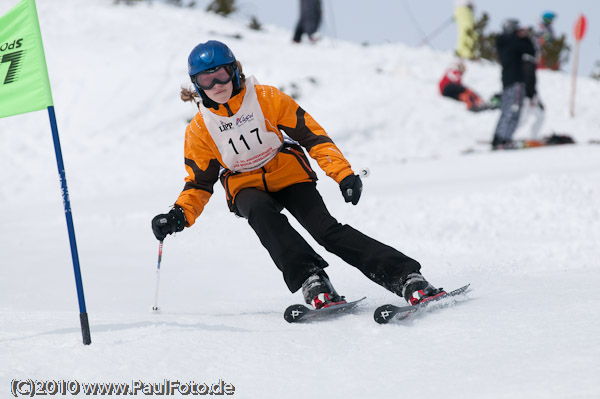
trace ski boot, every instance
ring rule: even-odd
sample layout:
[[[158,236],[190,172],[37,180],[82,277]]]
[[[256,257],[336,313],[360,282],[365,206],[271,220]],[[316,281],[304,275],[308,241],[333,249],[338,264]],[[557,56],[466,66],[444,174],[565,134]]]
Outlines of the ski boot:
[[[310,276],[302,285],[302,292],[306,303],[313,306],[316,309],[326,308],[330,306],[346,303],[346,301],[343,296],[338,295],[328,278],[327,273],[321,271]]]
[[[428,282],[424,278],[420,273],[411,273],[406,278],[402,287],[402,295],[409,304],[413,306],[439,297],[444,295],[447,293],[441,288],[435,288]]]
[[[492,142],[492,150],[496,151],[497,150],[511,150],[516,149],[519,147],[518,146],[515,142],[510,139],[503,139],[498,136],[495,135]]]

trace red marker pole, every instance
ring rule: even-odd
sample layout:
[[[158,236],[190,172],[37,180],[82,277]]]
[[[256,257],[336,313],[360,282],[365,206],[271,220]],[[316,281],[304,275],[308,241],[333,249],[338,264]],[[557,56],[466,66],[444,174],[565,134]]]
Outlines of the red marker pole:
[[[572,82],[570,104],[570,116],[574,118],[574,107],[575,102],[576,82],[578,65],[579,51],[580,42],[583,38],[586,29],[587,21],[584,15],[580,14],[575,24],[574,31],[575,41],[574,56],[572,74]]]

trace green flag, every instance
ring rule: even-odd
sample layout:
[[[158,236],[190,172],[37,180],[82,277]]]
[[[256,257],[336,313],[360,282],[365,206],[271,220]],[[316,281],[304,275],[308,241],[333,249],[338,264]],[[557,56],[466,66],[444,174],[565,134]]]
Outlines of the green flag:
[[[21,0],[18,4],[0,18],[0,117],[4,117],[44,109],[53,104],[36,8],[34,0]]]

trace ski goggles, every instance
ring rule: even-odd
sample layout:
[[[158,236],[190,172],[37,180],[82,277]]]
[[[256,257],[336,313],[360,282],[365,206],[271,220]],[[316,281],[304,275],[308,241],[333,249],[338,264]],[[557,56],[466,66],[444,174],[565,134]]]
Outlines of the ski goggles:
[[[194,81],[199,88],[203,90],[209,90],[213,88],[216,84],[227,84],[232,80],[233,76],[233,68],[228,65],[223,65],[212,69],[200,72],[193,77]]]

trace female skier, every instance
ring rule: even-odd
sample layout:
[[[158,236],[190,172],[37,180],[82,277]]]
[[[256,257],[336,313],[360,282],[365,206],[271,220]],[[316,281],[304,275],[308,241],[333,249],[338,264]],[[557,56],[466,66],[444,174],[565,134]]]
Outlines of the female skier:
[[[347,225],[340,224],[328,211],[316,187],[317,177],[304,152],[302,146],[327,174],[338,183],[345,201],[356,205],[361,197],[362,183],[340,151],[318,123],[291,98],[274,87],[258,84],[253,76],[246,78],[239,63],[226,45],[218,41],[209,41],[195,46],[188,59],[189,75],[199,97],[199,111],[186,129],[184,156],[187,173],[184,189],[168,214],[159,214],[152,221],[152,230],[160,242],[168,235],[193,225],[212,195],[214,185],[220,178],[231,211],[247,220],[281,272],[289,290],[294,293],[301,288],[306,303],[319,309],[346,301],[336,292],[323,269],[328,265],[290,224],[281,211],[286,208],[320,245],[359,270],[370,279],[414,305],[446,293],[430,285],[420,274],[420,264],[396,250],[369,237]]]

